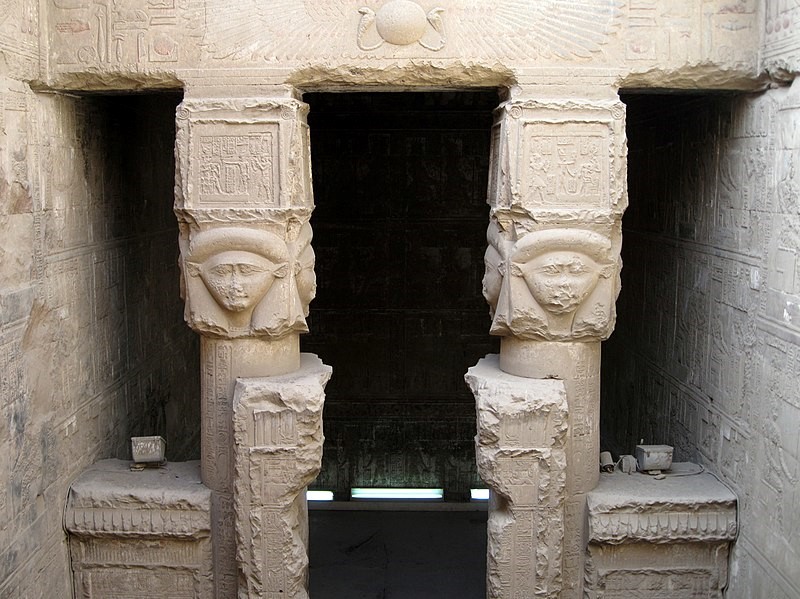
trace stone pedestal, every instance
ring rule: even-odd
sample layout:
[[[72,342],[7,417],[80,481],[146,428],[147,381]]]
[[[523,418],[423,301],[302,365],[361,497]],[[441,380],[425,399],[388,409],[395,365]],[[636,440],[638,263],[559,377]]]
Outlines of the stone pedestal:
[[[240,572],[239,597],[243,599],[307,599],[308,553],[308,522],[305,489],[316,477],[321,467],[323,437],[322,430],[322,415],[325,387],[332,370],[313,355],[303,354],[300,370],[290,374],[266,378],[240,379],[237,384],[234,398],[235,474],[235,497],[237,552]]]
[[[476,398],[478,425],[476,452],[479,473],[491,490],[488,529],[487,595],[490,599],[526,597],[558,598],[561,587],[561,567],[564,530],[565,490],[567,463],[565,450],[568,414],[564,383],[556,380],[532,380],[511,375],[500,371],[497,356],[488,356],[468,371],[465,378]]]
[[[585,598],[590,599],[627,599],[634,597],[645,599],[720,599],[727,584],[727,568],[729,548],[737,533],[736,496],[714,477],[707,473],[685,475],[691,471],[700,472],[698,465],[673,463],[672,471],[679,476],[668,476],[662,480],[640,473],[629,475],[618,473],[602,475],[598,487],[588,494],[589,528],[590,539],[586,569]]]
[[[211,491],[200,482],[199,462],[173,463],[161,468],[132,472],[128,461],[104,460],[88,468],[70,488],[64,523],[70,535],[70,550],[74,575],[75,596],[84,599],[129,599],[133,597],[165,597],[187,599],[206,599],[213,597],[211,527]]]

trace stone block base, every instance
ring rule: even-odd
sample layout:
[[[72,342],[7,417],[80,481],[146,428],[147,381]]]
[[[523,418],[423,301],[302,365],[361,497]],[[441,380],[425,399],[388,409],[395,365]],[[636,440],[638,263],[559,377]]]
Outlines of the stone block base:
[[[71,487],[65,517],[68,531],[76,598],[85,599],[138,599],[144,597],[162,597],[168,599],[204,599],[213,596],[210,510],[211,492],[200,481],[199,462],[173,463],[162,468],[131,472],[128,461],[104,460],[88,468]]]
[[[727,564],[730,544],[736,534],[736,498],[730,490],[708,473],[689,474],[696,466],[688,464],[673,464],[673,471],[686,475],[668,477],[662,480],[639,473],[628,475],[620,473],[603,475],[599,486],[588,495],[590,540],[586,565],[585,599],[629,599],[633,597],[645,599],[720,599],[727,582]]]

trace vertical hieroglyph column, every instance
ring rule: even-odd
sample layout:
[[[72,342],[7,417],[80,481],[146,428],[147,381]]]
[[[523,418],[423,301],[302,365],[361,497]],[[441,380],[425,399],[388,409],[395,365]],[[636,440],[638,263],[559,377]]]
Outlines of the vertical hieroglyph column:
[[[566,438],[566,467],[562,547],[552,549],[562,555],[560,591],[543,591],[535,596],[573,598],[582,597],[583,558],[587,541],[585,526],[585,494],[597,484],[599,473],[599,392],[600,342],[611,334],[615,320],[615,301],[619,291],[621,217],[626,205],[624,106],[615,95],[602,92],[587,100],[553,98],[533,99],[534,89],[520,91],[497,109],[493,130],[489,201],[491,207],[484,292],[492,313],[491,333],[502,337],[498,368],[508,374],[531,379],[557,378],[563,381],[567,393],[569,432]],[[513,596],[502,593],[489,596],[508,599]],[[533,588],[518,596],[534,596]],[[481,429],[477,449],[481,451]]]
[[[237,551],[241,574],[239,596],[251,599],[308,599],[308,528],[305,489],[316,477],[321,467],[323,437],[322,432],[322,412],[324,400],[324,387],[332,371],[315,356],[303,353],[301,369],[286,375],[238,380],[234,396],[234,430],[236,453],[234,490],[236,514]]]
[[[237,596],[234,493],[235,456],[233,426],[233,393],[237,378],[282,375],[300,369],[299,334],[307,331],[306,318],[309,303],[315,294],[314,257],[309,220],[313,207],[306,106],[294,97],[187,97],[178,109],[176,151],[177,161],[175,213],[179,219],[182,281],[186,322],[202,336],[201,349],[201,464],[203,482],[212,489],[212,522],[216,598],[227,599]]]
[[[489,598],[556,597],[561,585],[561,566],[564,531],[564,506],[566,478],[566,443],[568,411],[564,383],[558,380],[533,380],[505,373],[498,368],[498,356],[488,356],[468,371],[465,378],[476,398],[478,425],[476,456],[479,474],[492,489],[487,542],[487,593]]]

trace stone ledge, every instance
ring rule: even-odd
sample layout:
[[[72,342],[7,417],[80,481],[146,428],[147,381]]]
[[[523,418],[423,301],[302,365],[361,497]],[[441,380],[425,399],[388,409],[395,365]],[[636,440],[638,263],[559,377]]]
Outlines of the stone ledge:
[[[629,475],[621,473],[603,474],[597,488],[588,494],[590,542],[613,544],[644,542],[655,543],[730,541],[735,539],[737,531],[737,497],[711,474],[703,472],[695,475],[669,476],[662,480],[640,473]],[[677,463],[672,465],[675,472],[687,472],[691,465]]]
[[[130,462],[111,459],[96,463],[83,472],[71,487],[66,510],[66,528],[71,535],[86,536],[200,538],[210,536],[210,518],[211,492],[200,480],[199,462],[171,463],[162,468],[131,472]]]

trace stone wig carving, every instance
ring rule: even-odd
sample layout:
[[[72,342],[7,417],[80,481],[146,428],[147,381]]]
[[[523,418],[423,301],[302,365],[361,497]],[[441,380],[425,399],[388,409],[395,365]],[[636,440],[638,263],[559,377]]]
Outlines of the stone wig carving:
[[[308,305],[315,295],[314,254],[310,244],[312,235],[310,226],[291,219],[287,226],[286,241],[275,234],[266,231],[235,227],[216,228],[198,233],[191,241],[183,263],[187,294],[185,316],[188,323],[199,332],[221,337],[266,336],[280,337],[292,331],[307,332],[306,320]]]
[[[493,221],[487,233],[489,244],[485,257],[486,271],[483,281],[483,293],[490,305],[493,319],[490,332],[495,335],[535,339],[557,340],[607,336],[613,323],[617,265],[617,257],[611,253],[611,242],[605,237],[592,231],[572,229],[552,229],[530,233],[517,240],[509,239],[497,223]]]

